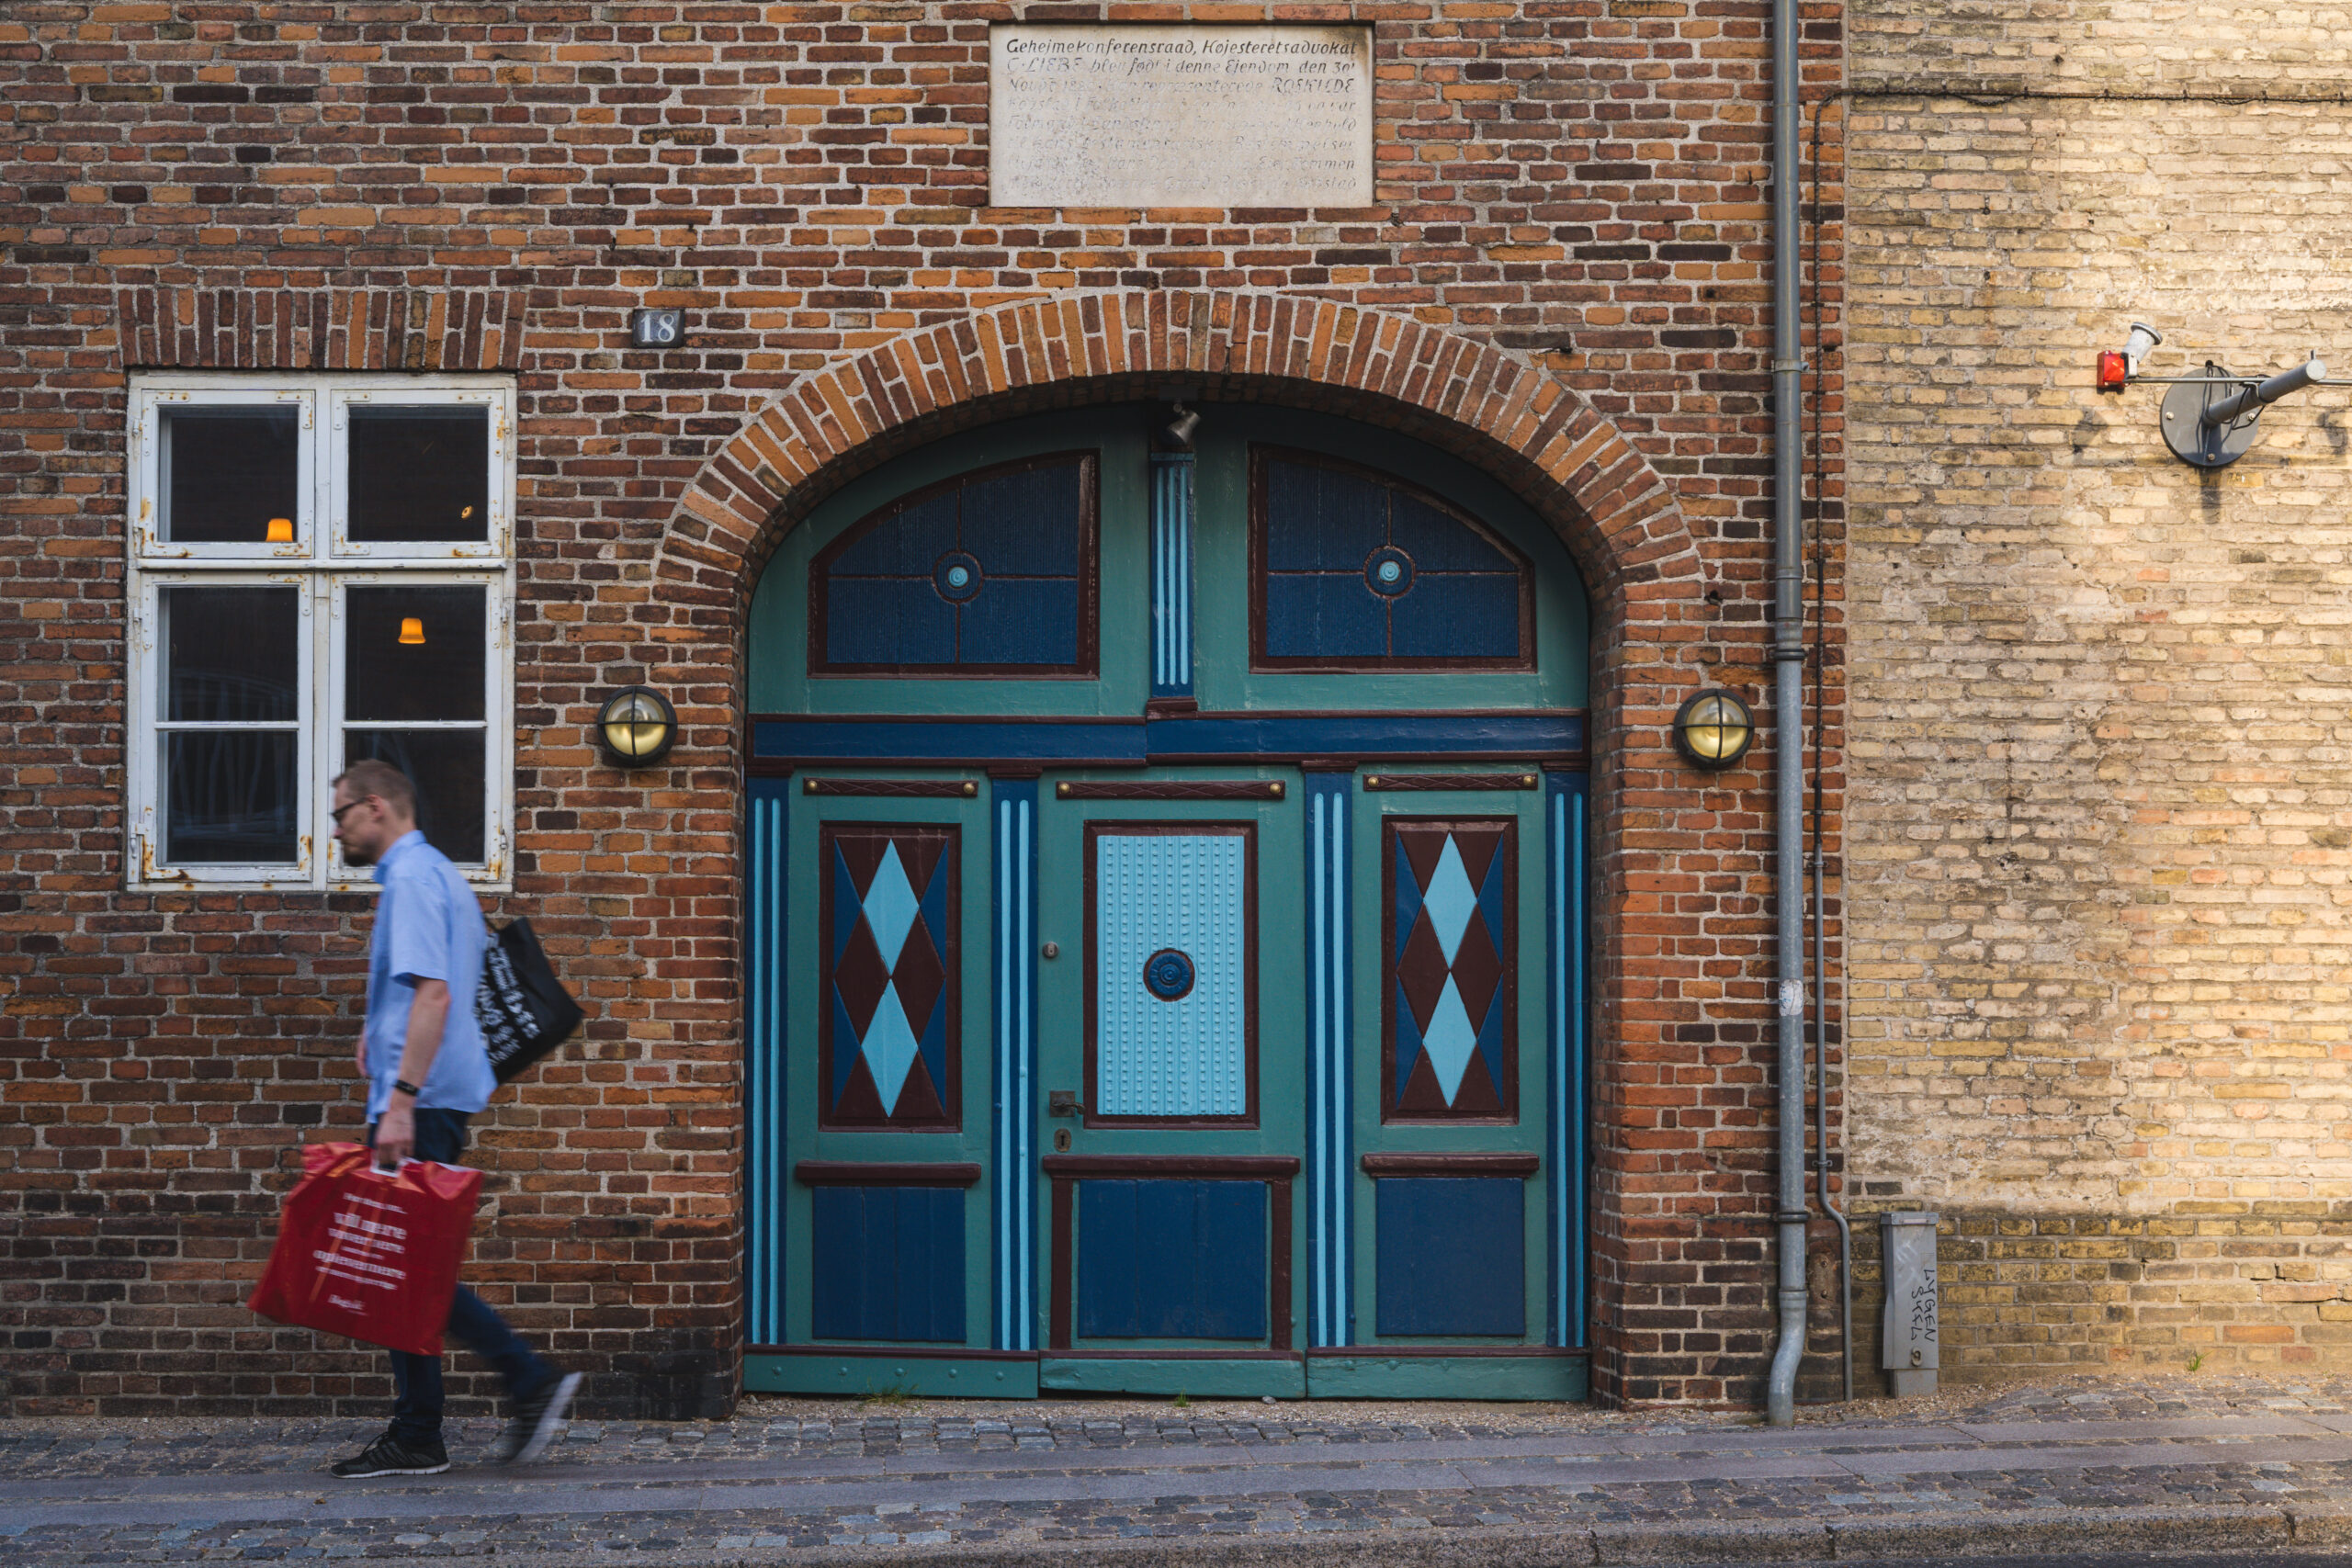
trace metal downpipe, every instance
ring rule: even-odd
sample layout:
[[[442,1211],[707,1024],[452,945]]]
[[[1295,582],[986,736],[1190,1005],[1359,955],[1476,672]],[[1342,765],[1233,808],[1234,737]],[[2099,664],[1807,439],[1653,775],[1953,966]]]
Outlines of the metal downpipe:
[[[1806,1284],[1804,983],[1803,840],[1804,641],[1801,427],[1802,361],[1798,286],[1799,231],[1797,0],[1774,0],[1772,11],[1772,185],[1774,468],[1772,562],[1773,752],[1775,773],[1775,897],[1777,960],[1778,1087],[1776,1205],[1779,1337],[1767,1384],[1767,1417],[1775,1427],[1793,1424],[1795,1382],[1805,1343]]]

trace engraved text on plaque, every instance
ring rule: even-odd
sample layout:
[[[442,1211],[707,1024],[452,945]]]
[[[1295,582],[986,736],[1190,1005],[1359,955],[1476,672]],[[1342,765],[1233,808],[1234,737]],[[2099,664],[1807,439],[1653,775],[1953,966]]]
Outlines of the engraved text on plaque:
[[[1001,24],[990,28],[990,203],[1002,208],[1362,207],[1373,201],[1371,30],[1365,27],[1122,24]]]

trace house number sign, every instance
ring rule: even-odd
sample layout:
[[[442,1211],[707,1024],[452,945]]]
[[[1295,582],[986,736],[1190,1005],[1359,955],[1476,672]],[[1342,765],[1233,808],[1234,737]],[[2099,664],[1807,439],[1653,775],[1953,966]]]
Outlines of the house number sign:
[[[682,345],[684,338],[684,310],[681,308],[644,308],[632,310],[629,320],[630,346],[643,348],[665,348]]]

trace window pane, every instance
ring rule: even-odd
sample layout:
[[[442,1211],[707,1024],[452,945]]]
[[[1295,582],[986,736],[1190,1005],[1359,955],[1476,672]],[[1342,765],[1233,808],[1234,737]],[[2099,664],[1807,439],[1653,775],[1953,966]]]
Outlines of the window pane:
[[[348,423],[348,530],[354,542],[393,543],[482,541],[488,538],[489,463],[489,409],[479,407],[352,408]]]
[[[347,590],[345,629],[345,718],[359,721],[421,721],[479,720],[485,717],[487,592],[481,586],[356,587]]]
[[[236,586],[213,588],[173,587],[162,590],[165,694],[162,710],[166,722],[294,722],[298,716],[300,651],[300,590],[290,587]]]
[[[181,543],[269,543],[270,520],[297,518],[300,431],[297,412],[292,407],[171,408],[162,412],[163,539]]]
[[[299,859],[296,822],[297,734],[284,730],[172,732],[165,735],[164,860],[172,864],[294,863]]]
[[[481,863],[485,859],[486,783],[484,732],[478,730],[351,729],[345,732],[345,765],[370,757],[399,768],[416,785],[418,826],[431,843],[451,860],[462,863]]]

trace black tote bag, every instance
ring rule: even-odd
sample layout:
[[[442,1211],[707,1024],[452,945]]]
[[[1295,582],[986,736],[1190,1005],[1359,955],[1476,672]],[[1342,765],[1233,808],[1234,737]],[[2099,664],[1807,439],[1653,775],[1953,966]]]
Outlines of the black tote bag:
[[[502,929],[494,929],[485,953],[483,976],[476,993],[476,1016],[496,1078],[502,1085],[520,1075],[568,1038],[584,1019],[583,1010],[560,985],[527,919],[518,918]]]

